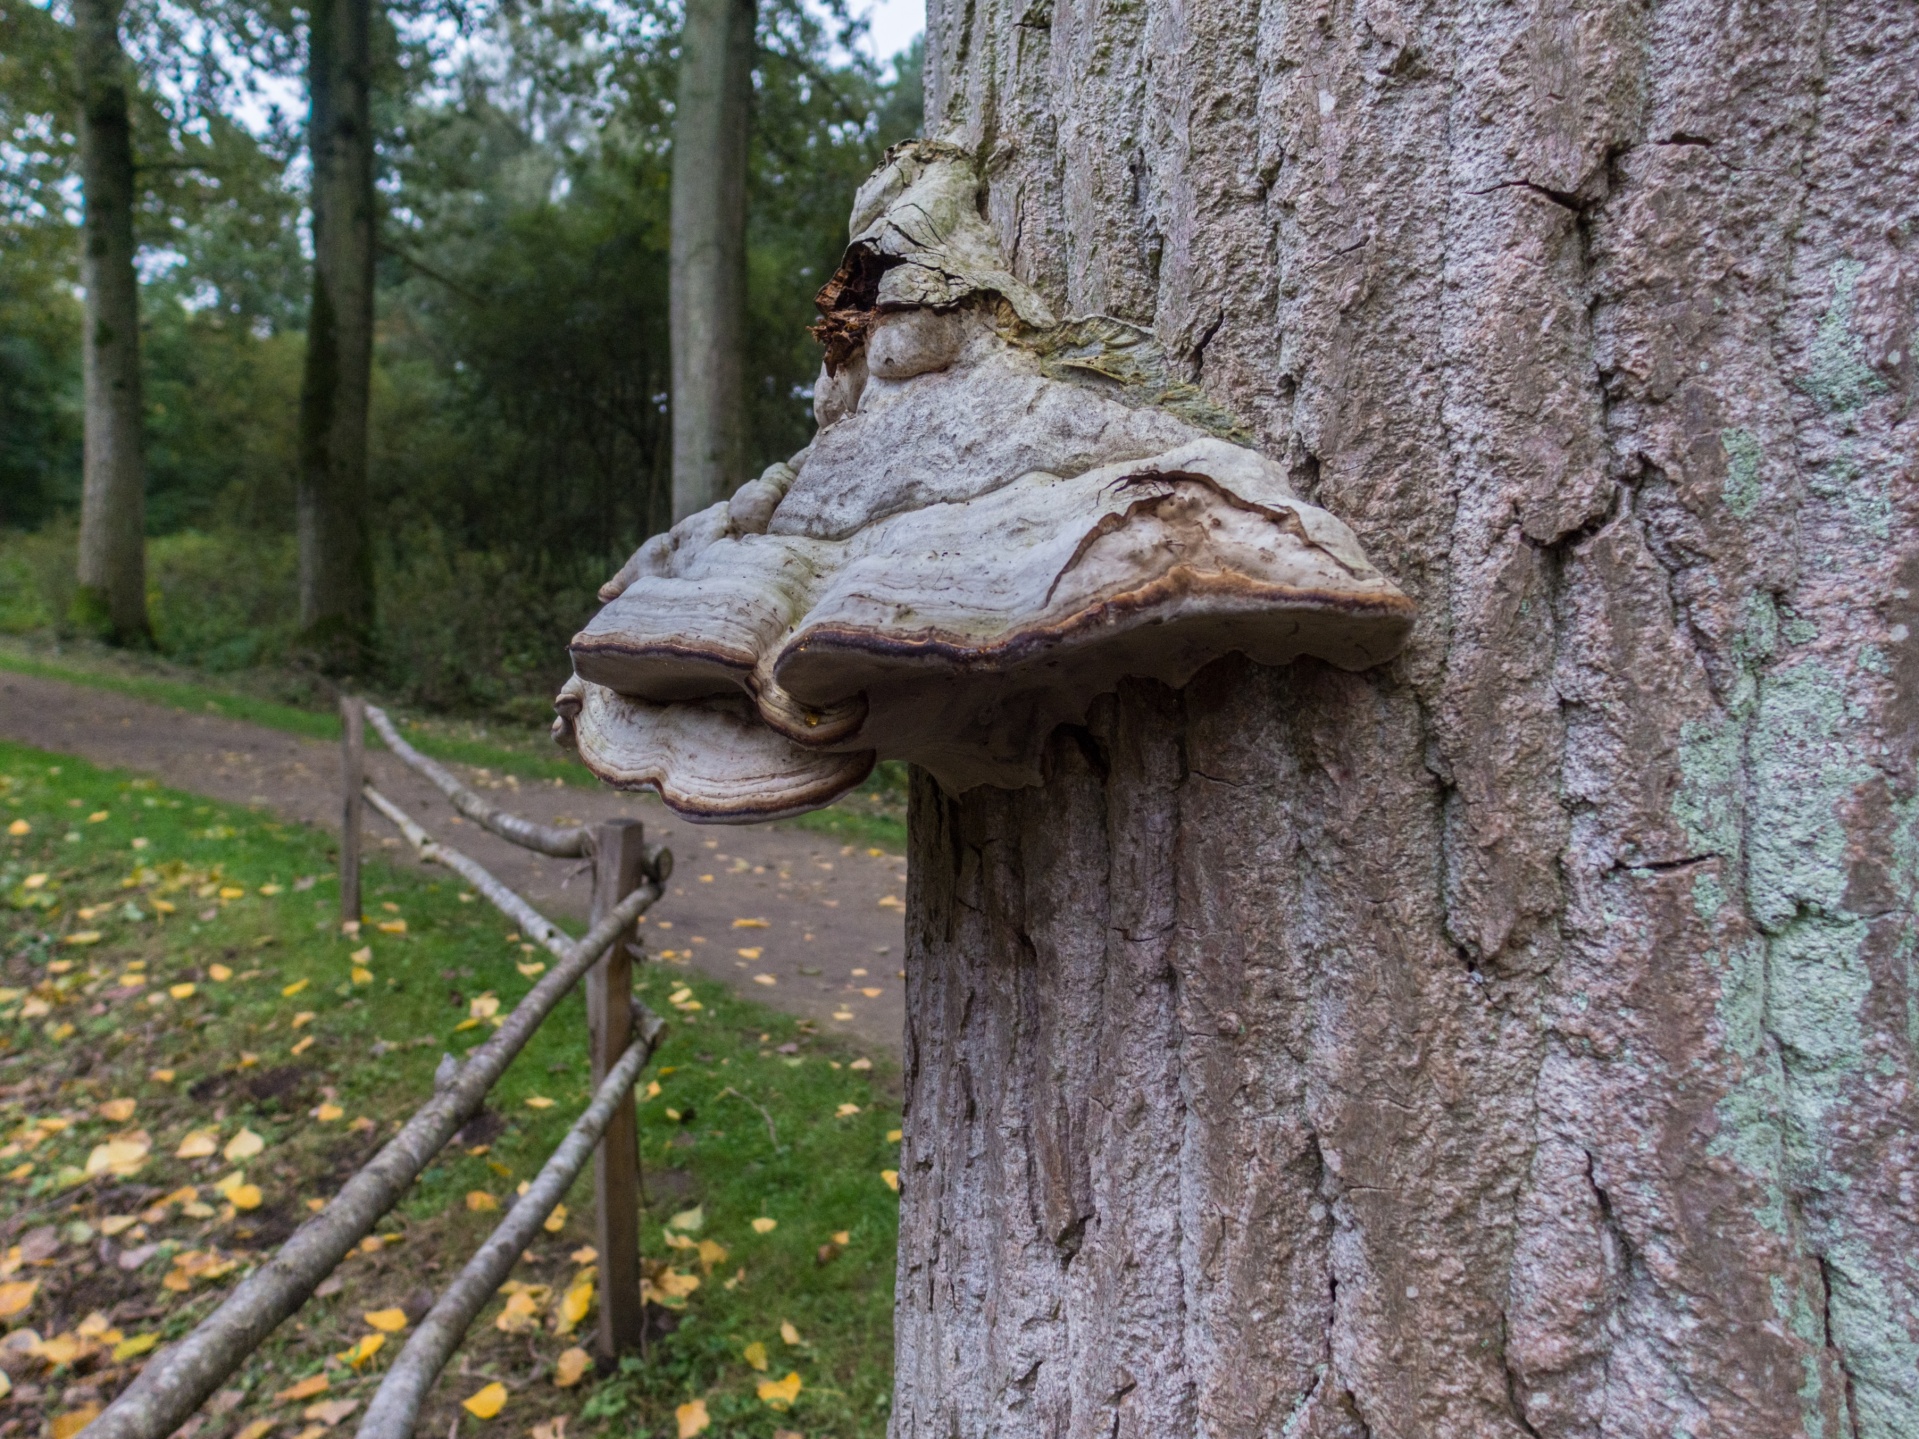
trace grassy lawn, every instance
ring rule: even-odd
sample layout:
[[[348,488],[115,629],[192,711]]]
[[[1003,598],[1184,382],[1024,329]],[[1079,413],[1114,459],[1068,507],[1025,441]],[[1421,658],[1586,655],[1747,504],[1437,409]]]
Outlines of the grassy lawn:
[[[282,702],[254,692],[272,678],[256,673],[253,684],[222,682],[159,659],[83,644],[53,644],[16,636],[0,636],[0,670],[81,684],[172,708],[210,713],[312,738],[338,741],[341,729],[336,711]],[[415,747],[440,760],[527,778],[596,788],[600,783],[573,756],[558,749],[543,729],[530,731],[474,720],[394,715]],[[905,766],[882,765],[867,782],[832,807],[782,823],[903,854],[905,846]],[[384,746],[369,727],[366,742],[375,750]]]
[[[12,1382],[0,1436],[64,1438],[133,1376],[148,1348],[183,1334],[370,1155],[429,1091],[436,1062],[481,1040],[492,1000],[509,1009],[543,959],[453,878],[369,865],[364,938],[339,933],[329,840],[319,833],[21,746],[0,745],[0,889],[7,932],[0,996],[0,1277],[0,1366]],[[422,1418],[420,1434],[518,1437],[563,1416],[565,1435],[678,1435],[680,1406],[704,1405],[712,1436],[880,1436],[888,1414],[896,1198],[884,1176],[897,1165],[897,1071],[884,1055],[867,1056],[666,964],[648,963],[635,982],[671,1028],[640,1089],[648,1272],[672,1304],[651,1306],[648,1356],[564,1386],[561,1356],[593,1329],[590,1313],[568,1334],[566,1295],[584,1293],[593,1269],[590,1172],[471,1333]],[[367,1314],[415,1322],[554,1146],[588,1096],[583,1014],[576,995],[547,1022],[476,1119],[309,1305],[271,1337],[188,1429],[200,1439],[312,1439],[349,1432],[405,1333],[374,1349]],[[477,1419],[460,1402],[497,1381],[509,1396],[496,1417]]]

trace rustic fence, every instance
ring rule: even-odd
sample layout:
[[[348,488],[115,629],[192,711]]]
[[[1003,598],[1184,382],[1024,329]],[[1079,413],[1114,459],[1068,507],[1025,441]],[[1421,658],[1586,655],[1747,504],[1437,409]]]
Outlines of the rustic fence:
[[[340,851],[342,922],[359,925],[362,806],[370,806],[397,827],[421,859],[455,871],[555,959],[489,1038],[460,1060],[443,1056],[431,1096],[330,1201],[184,1339],[157,1354],[128,1388],[87,1428],[88,1439],[164,1439],[199,1408],[281,1322],[291,1316],[388,1211],[483,1102],[505,1069],[573,986],[585,978],[594,1095],[587,1108],[487,1240],[436,1300],[389,1370],[361,1422],[357,1439],[408,1439],[435,1378],[530,1241],[592,1157],[594,1161],[600,1274],[598,1348],[608,1357],[639,1346],[643,1324],[638,1245],[639,1173],[633,1086],[664,1030],[663,1021],[632,996],[630,942],[637,919],[660,897],[673,864],[670,850],[646,844],[638,821],[569,828],[539,824],[500,810],[406,742],[382,710],[351,698],[343,700],[344,811]],[[364,777],[364,727],[369,721],[397,758],[436,785],[462,815],[508,841],[547,855],[590,859],[594,877],[589,931],[576,943],[475,860],[431,835]]]

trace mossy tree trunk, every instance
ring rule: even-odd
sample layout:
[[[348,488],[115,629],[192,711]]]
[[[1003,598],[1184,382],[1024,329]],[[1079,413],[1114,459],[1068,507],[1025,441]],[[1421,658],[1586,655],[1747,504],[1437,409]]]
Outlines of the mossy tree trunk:
[[[300,414],[298,507],[300,623],[306,642],[328,668],[351,669],[363,659],[374,614],[374,587],[367,507],[368,435],[372,349],[375,210],[370,102],[371,0],[315,0],[309,26],[311,205],[314,267]]]
[[[754,0],[686,0],[674,125],[670,228],[670,314],[673,519],[677,521],[724,498],[745,479],[744,331],[746,294],[746,177],[756,10]]]
[[[1448,1436],[1908,1439],[1919,1433],[1919,767],[1919,416],[1913,408],[1919,264],[1919,10],[1895,0],[1262,6],[932,0],[928,125],[976,149],[991,181],[988,209],[1018,272],[1062,309],[1144,322],[1420,603],[1417,636],[1398,662],[1368,674],[1219,662],[1181,692],[1130,684],[1053,739],[1043,788],[945,795],[922,775],[914,788],[895,1439]]]
[[[80,157],[84,204],[81,277],[85,295],[83,357],[84,391],[83,489],[74,619],[88,630],[120,643],[138,643],[150,635],[145,597],[143,412],[133,211],[136,192],[129,100],[130,66],[119,36],[119,0],[74,0],[74,35],[80,95]]]

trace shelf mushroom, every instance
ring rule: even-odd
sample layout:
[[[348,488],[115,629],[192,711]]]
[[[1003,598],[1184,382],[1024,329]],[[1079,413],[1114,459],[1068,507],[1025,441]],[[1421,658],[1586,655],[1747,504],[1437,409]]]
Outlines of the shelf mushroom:
[[[575,674],[558,696],[555,730],[600,777],[620,787],[652,787],[689,819],[746,822],[819,808],[858,784],[880,757],[918,762],[949,790],[1037,783],[1045,738],[1128,675],[1182,684],[1209,661],[1236,650],[1269,665],[1309,654],[1346,669],[1364,669],[1396,654],[1411,628],[1413,603],[1369,562],[1346,524],[1294,495],[1282,468],[1250,447],[1232,419],[1168,372],[1161,350],[1138,328],[1104,317],[1061,322],[1005,266],[978,206],[979,177],[964,150],[924,139],[895,147],[856,198],[846,259],[818,297],[826,362],[814,393],[818,432],[808,448],[645,544],[601,591],[605,606],[571,642]]]

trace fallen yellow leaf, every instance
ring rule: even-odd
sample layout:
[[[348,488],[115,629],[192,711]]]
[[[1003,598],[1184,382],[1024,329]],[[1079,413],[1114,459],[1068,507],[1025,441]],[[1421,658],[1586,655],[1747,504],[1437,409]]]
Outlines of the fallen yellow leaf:
[[[773,1231],[777,1226],[777,1221],[769,1217],[756,1217],[751,1222],[751,1227],[756,1233],[764,1235]]]
[[[499,1414],[507,1401],[508,1392],[504,1385],[496,1381],[485,1386],[462,1402],[462,1407],[479,1419],[488,1420]]]
[[[292,997],[304,991],[309,985],[310,981],[305,977],[283,987],[281,991],[283,997]]]
[[[313,1113],[316,1120],[323,1123],[335,1122],[344,1116],[344,1110],[341,1106],[328,1102],[323,1102]]]
[[[224,1158],[229,1162],[239,1162],[257,1155],[265,1149],[265,1140],[249,1128],[243,1128],[230,1139],[222,1151]]]
[[[176,1072],[171,1068],[157,1068],[150,1072],[150,1079],[154,1082],[164,1084],[170,1084],[174,1082]]]
[[[75,1439],[101,1412],[101,1404],[90,1403],[55,1416],[51,1422],[51,1439]]]
[[[496,1211],[499,1207],[497,1199],[488,1192],[476,1190],[466,1194],[466,1206],[469,1211],[480,1212]]]
[[[591,1357],[585,1349],[575,1346],[564,1351],[558,1358],[554,1381],[557,1387],[567,1388],[577,1384],[591,1366]]]
[[[207,972],[210,979],[216,982],[224,983],[232,978],[233,972],[228,966],[218,963],[210,964]]]
[[[157,1345],[160,1336],[153,1331],[128,1337],[119,1342],[112,1350],[112,1360],[117,1363],[122,1363],[152,1350]]]
[[[505,1305],[495,1321],[495,1326],[501,1333],[518,1334],[530,1332],[538,1327],[539,1306],[531,1294],[523,1290],[510,1294]]]
[[[263,1439],[276,1425],[276,1421],[269,1419],[257,1419],[250,1422],[234,1435],[232,1439]]]
[[[697,1398],[677,1406],[675,1413],[678,1429],[678,1439],[694,1439],[708,1428],[711,1422],[704,1400]]]
[[[593,1246],[583,1246],[571,1253],[568,1258],[575,1264],[585,1265],[594,1263],[598,1257],[598,1251]]]
[[[762,973],[753,976],[754,982],[765,986],[771,987],[776,986],[778,982],[776,977],[772,975]]]
[[[789,1409],[803,1387],[800,1377],[795,1370],[780,1380],[761,1381],[757,1386],[758,1397],[771,1408],[779,1412]]]
[[[706,1271],[710,1273],[714,1267],[725,1262],[728,1256],[728,1249],[711,1239],[701,1239],[697,1246],[701,1262]]]
[[[882,989],[875,987],[866,987],[861,989],[862,995],[869,998],[877,998],[883,993]]]
[[[0,1320],[13,1318],[25,1312],[30,1305],[39,1287],[39,1280],[0,1282]]]
[[[554,1101],[548,1097],[537,1095],[526,1097],[525,1104],[529,1107],[542,1110],[553,1107]]]
[[[66,935],[62,942],[67,945],[74,946],[85,946],[98,943],[103,938],[101,931],[89,930],[83,930]],[[83,1411],[73,1411],[77,1413]]]
[[[887,1142],[897,1143],[901,1141],[903,1137],[903,1131],[899,1129],[892,1129],[887,1132],[886,1136]]]
[[[756,946],[752,947],[742,947],[735,951],[740,957],[752,960],[758,960],[763,953],[763,947]]]
[[[109,811],[105,810],[100,810],[88,814],[88,823],[99,823],[103,822],[109,818]]]
[[[769,928],[769,921],[762,918],[738,918],[732,921],[732,928],[738,929],[759,928]]]
[[[175,1152],[175,1157],[181,1159],[195,1159],[209,1157],[218,1152],[218,1136],[215,1130],[202,1129],[193,1131],[186,1135]]]
[[[843,1118],[858,1115],[861,1111],[859,1105],[851,1103],[841,1103],[836,1109],[836,1117]]]
[[[10,836],[22,836],[31,832],[31,825],[23,819],[17,819],[8,826],[7,832]]]
[[[590,1279],[582,1279],[570,1286],[562,1296],[557,1331],[562,1334],[571,1333],[590,1311],[596,1288]]]
[[[359,985],[371,984],[374,977],[371,971],[363,967],[355,966],[350,969],[349,977],[352,984]]]
[[[649,1081],[644,1097],[647,1100],[658,1096],[662,1091],[662,1087],[657,1080]]]
[[[543,1228],[550,1233],[558,1233],[564,1228],[568,1213],[567,1208],[563,1203],[556,1206],[554,1210],[543,1222]]]
[[[258,893],[263,896],[272,897],[283,892],[283,886],[276,883],[270,883],[258,887]]]
[[[302,1028],[316,1017],[315,1012],[309,1011],[295,1013],[289,1026],[294,1029]]]
[[[801,1346],[803,1341],[797,1328],[789,1321],[783,1320],[780,1325],[780,1332],[783,1342],[789,1346],[796,1347]]]
[[[704,1226],[703,1206],[696,1207],[676,1213],[667,1221],[667,1227],[691,1233],[697,1232]]]
[[[101,1118],[116,1123],[121,1123],[131,1119],[137,1108],[137,1101],[132,1098],[115,1098],[101,1104],[98,1111]]]
[[[395,1307],[364,1313],[363,1320],[371,1327],[384,1333],[395,1333],[403,1331],[407,1327],[408,1321],[405,1310]]]
[[[900,1186],[898,1170],[886,1169],[881,1171],[880,1177],[887,1187],[895,1193],[899,1192]]]
[[[765,1372],[768,1368],[768,1358],[765,1344],[756,1340],[747,1344],[742,1351],[745,1362],[756,1371]]]
[[[170,986],[168,992],[171,997],[176,1000],[184,1000],[193,996],[196,991],[196,986],[190,982],[181,982]]]
[[[302,1411],[302,1418],[331,1427],[347,1417],[359,1407],[359,1400],[337,1399],[311,1405]],[[379,1336],[368,1336],[373,1339]]]
[[[233,900],[244,897],[245,891],[241,888],[233,886],[222,886],[218,891],[218,897],[224,900]]]
[[[273,1395],[275,1402],[287,1402],[311,1398],[327,1391],[329,1387],[328,1377],[323,1373],[317,1373]]]
[[[873,1067],[870,1059],[862,1057],[851,1062],[847,1067],[853,1071],[868,1071]],[[876,995],[881,991],[875,990],[870,993]]]
[[[543,973],[547,967],[543,961],[516,963],[515,967],[522,976],[529,978],[533,978]]]
[[[151,1149],[151,1142],[143,1132],[128,1137],[112,1140],[94,1147],[87,1159],[84,1172],[89,1177],[106,1174],[122,1177],[130,1176],[141,1168]]]
[[[362,1336],[354,1345],[336,1356],[340,1361],[348,1364],[357,1369],[362,1367],[384,1346],[386,1335],[376,1333]]]
[[[381,932],[399,935],[407,934],[407,923],[402,917],[381,922],[376,926]],[[483,1418],[490,1417],[492,1415],[479,1415]],[[472,1408],[471,1401],[469,1401],[467,1407]]]
[[[251,1184],[239,1184],[226,1191],[226,1197],[236,1210],[249,1211],[259,1207],[263,1200],[263,1195],[258,1186]]]

